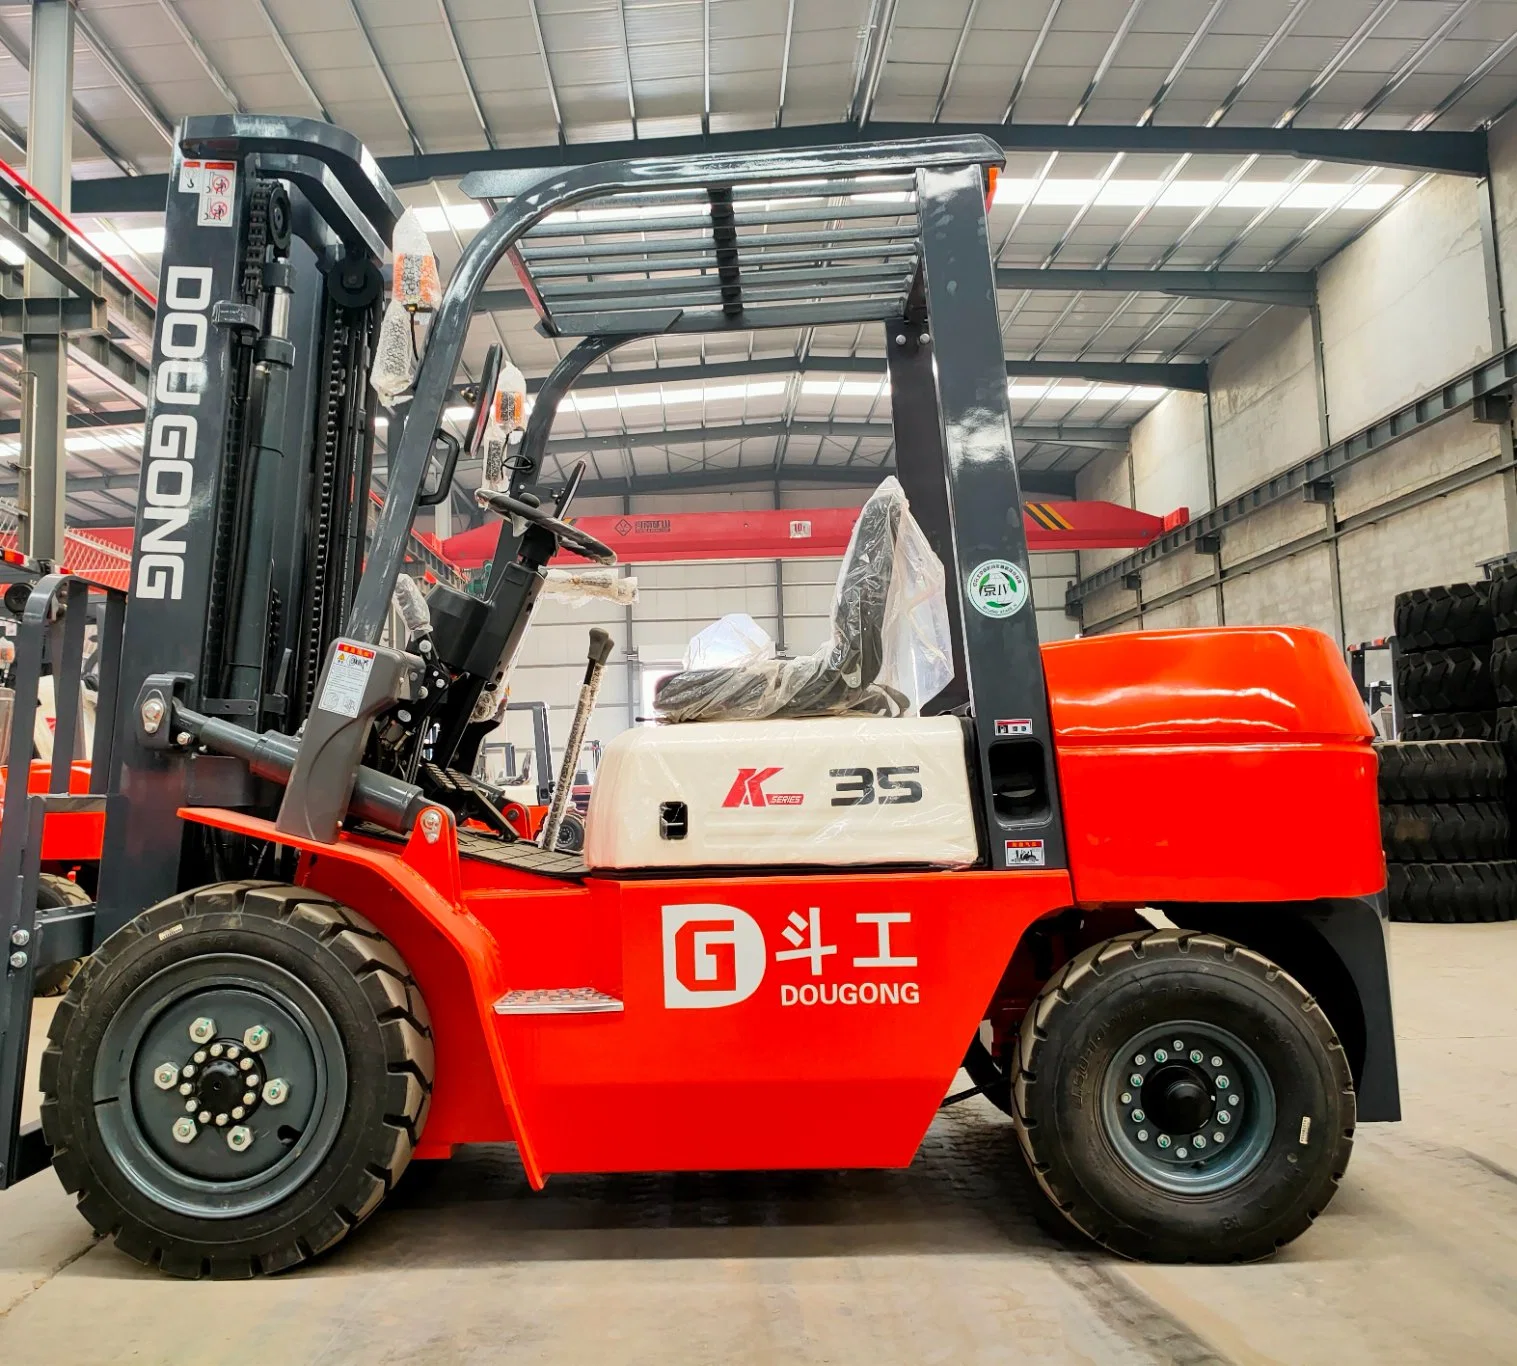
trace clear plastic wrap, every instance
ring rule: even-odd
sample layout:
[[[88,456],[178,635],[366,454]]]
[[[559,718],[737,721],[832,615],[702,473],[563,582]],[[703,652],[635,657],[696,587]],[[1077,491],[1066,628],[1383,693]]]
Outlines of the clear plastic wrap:
[[[862,508],[842,564],[833,601],[831,638],[811,655],[789,660],[760,657],[724,667],[694,666],[664,679],[655,691],[654,705],[668,721],[752,720],[775,716],[821,716],[855,713],[895,716],[914,714],[952,679],[952,660],[943,566],[910,513],[902,487],[893,476],[885,479]]]
[[[398,299],[391,299],[383,316],[370,374],[370,384],[383,405],[393,409],[412,387],[418,364],[418,351],[412,314]]]
[[[482,444],[483,466],[482,489],[493,492],[508,490],[511,473],[509,458],[514,447],[519,446],[526,423],[526,382],[520,370],[507,361],[501,368],[496,391],[489,406]]]
[[[393,596],[396,608],[400,613],[409,634],[413,636],[430,632],[432,627],[430,612],[426,599],[420,587],[411,576],[403,573],[398,575]]]
[[[729,667],[744,667],[776,658],[776,650],[772,637],[746,613],[734,613],[726,616],[701,631],[689,641],[683,663],[685,670],[700,670]]]
[[[409,309],[433,311],[439,307],[442,292],[437,258],[431,248],[428,237],[414,211],[408,207],[397,221],[392,240],[393,268],[392,299]]]
[[[638,600],[637,577],[619,575],[614,569],[604,568],[562,569],[550,568],[545,573],[544,595],[566,600],[570,606],[579,607],[596,600],[608,601],[624,607],[636,604]]]

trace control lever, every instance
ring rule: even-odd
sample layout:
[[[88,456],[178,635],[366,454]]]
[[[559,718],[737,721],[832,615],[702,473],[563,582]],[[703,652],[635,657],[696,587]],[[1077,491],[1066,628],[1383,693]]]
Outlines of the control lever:
[[[598,627],[591,629],[586,669],[560,773],[540,835],[541,847],[548,850],[556,849],[558,837],[571,795],[585,733],[601,684],[604,668],[614,644],[608,632]]]

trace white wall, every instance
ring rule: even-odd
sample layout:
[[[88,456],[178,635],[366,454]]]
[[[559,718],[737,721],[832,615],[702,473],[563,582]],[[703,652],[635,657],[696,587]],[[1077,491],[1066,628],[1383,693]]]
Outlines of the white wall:
[[[1308,310],[1273,308],[1213,360],[1211,371],[1211,472],[1207,469],[1206,406],[1200,396],[1172,394],[1134,427],[1130,454],[1091,464],[1079,479],[1080,497],[1113,497],[1131,487],[1138,509],[1159,515],[1184,502],[1195,514],[1209,507],[1208,473],[1222,502],[1233,498],[1460,374],[1506,344],[1500,318],[1492,325],[1487,259],[1479,224],[1484,182],[1435,176],[1381,217],[1318,271],[1319,348]],[[1087,632],[1199,624],[1300,623],[1354,642],[1389,634],[1394,594],[1405,588],[1479,577],[1480,563],[1512,549],[1517,503],[1513,490],[1511,429],[1476,423],[1466,409],[1366,459],[1336,477],[1330,506],[1293,497],[1233,521],[1223,532],[1220,556],[1181,551],[1143,570],[1141,592],[1109,586],[1084,604]],[[1517,300],[1517,116],[1491,131],[1492,202],[1505,297]],[[1118,558],[1109,553],[1080,557],[1084,575]],[[1517,339],[1517,315],[1507,308],[1508,332]]]

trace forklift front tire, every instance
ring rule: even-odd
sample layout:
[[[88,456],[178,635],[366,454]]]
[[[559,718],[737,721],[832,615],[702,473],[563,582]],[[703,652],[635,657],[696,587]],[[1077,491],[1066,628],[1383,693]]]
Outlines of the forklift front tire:
[[[1125,1257],[1165,1262],[1230,1262],[1264,1258],[1308,1228],[1334,1195],[1351,1152],[1356,1100],[1347,1057],[1324,1013],[1301,986],[1278,966],[1240,944],[1212,935],[1170,929],[1119,935],[1077,955],[1050,981],[1024,1018],[1017,1042],[1012,1088],[1016,1128],[1026,1158],[1043,1190],[1068,1220],[1089,1237]]]
[[[69,878],[53,874],[40,874],[38,883],[37,906],[38,911],[62,909],[69,906],[89,906],[93,899],[83,888]],[[34,978],[33,995],[40,997],[62,996],[82,966],[83,959],[69,959],[38,970]]]
[[[41,1073],[43,1130],[59,1177],[87,1220],[131,1257],[180,1277],[240,1278],[286,1270],[336,1245],[374,1211],[405,1170],[425,1122],[435,1066],[429,1016],[415,983],[395,948],[365,918],[312,889],[260,882],[233,882],[197,888],[151,908],[109,938],[86,962],[54,1016]]]

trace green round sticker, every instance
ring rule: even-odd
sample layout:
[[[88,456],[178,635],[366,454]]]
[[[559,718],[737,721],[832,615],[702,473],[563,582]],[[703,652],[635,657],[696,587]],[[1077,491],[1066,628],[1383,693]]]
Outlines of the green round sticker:
[[[1018,564],[1002,559],[992,559],[980,563],[967,576],[966,586],[969,599],[976,610],[986,617],[1001,619],[1014,615],[1025,605],[1029,596],[1029,581],[1026,573]]]

